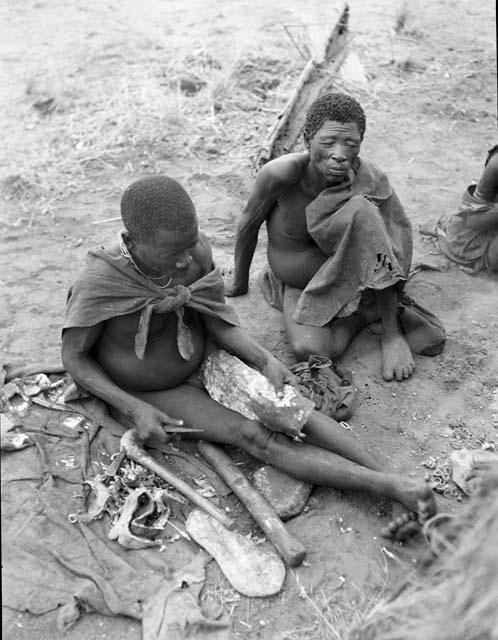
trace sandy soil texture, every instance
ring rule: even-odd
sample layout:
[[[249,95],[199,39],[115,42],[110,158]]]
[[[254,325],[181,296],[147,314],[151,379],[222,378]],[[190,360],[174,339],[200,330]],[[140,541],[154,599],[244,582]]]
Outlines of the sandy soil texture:
[[[179,179],[192,194],[203,228],[210,236],[217,264],[230,274],[235,226],[254,177],[254,159],[263,139],[291,92],[308,55],[337,15],[318,0],[302,2],[226,0],[219,2],[159,0],[68,3],[61,0],[27,0],[22,3],[6,2],[1,10],[3,74],[0,100],[4,137],[0,170],[2,250],[0,254],[0,349],[2,362],[50,362],[58,360],[60,332],[67,289],[91,245],[112,240],[120,228],[119,222],[104,222],[118,215],[121,188],[141,175],[162,172]],[[388,173],[414,225],[415,263],[435,261],[433,244],[423,242],[417,227],[455,208],[465,187],[480,174],[487,149],[496,143],[496,69],[494,7],[488,0],[442,0],[409,2],[350,0],[351,53],[346,72],[336,78],[336,87],[352,92],[361,101],[367,114],[367,131],[362,151]],[[404,383],[384,383],[380,374],[378,337],[364,331],[342,360],[354,373],[359,402],[351,423],[353,433],[372,447],[393,470],[413,475],[427,472],[420,463],[429,456],[446,458],[456,446],[476,447],[496,441],[498,417],[498,288],[495,276],[471,276],[441,260],[443,271],[421,269],[410,280],[409,293],[443,319],[449,336],[442,356],[416,359],[415,377]],[[389,506],[373,497],[316,488],[307,511],[288,524],[309,551],[306,566],[288,572],[283,592],[269,599],[243,599],[225,605],[232,614],[234,638],[294,639],[347,638],[352,624],[360,624],[369,599],[398,578],[416,557],[419,547],[386,547],[377,534],[388,518]],[[233,300],[246,328],[274,353],[291,362],[279,313],[265,306],[255,280],[265,261],[265,239],[262,231],[252,272],[250,295]],[[138,622],[86,614],[66,636],[72,638],[139,639]],[[4,637],[13,640],[56,638],[53,613],[41,617],[4,610]],[[223,601],[226,582],[212,562],[207,585]],[[456,500],[440,497],[440,509],[452,511],[459,506]],[[28,457],[13,452],[6,465],[27,464]],[[193,86],[189,96],[181,88],[181,79],[188,75]]]

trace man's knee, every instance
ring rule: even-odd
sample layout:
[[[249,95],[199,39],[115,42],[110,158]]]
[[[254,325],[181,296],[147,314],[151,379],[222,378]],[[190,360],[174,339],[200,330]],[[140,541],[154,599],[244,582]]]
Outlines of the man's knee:
[[[494,238],[489,247],[487,255],[487,265],[489,270],[493,272],[498,272],[498,236]]]
[[[356,224],[357,224],[361,227],[367,226],[369,229],[375,219],[378,224],[383,224],[382,216],[377,206],[374,204],[364,196],[353,196],[349,202],[349,214]]]
[[[277,436],[277,434],[256,421],[252,420],[245,420],[240,430],[240,441],[239,446],[256,458],[264,461],[268,461],[268,457],[271,451],[272,444]]]
[[[297,362],[303,362],[307,361],[311,355],[321,355],[329,358],[333,360],[341,356],[344,351],[344,347],[334,340],[331,333],[326,338],[310,337],[301,337],[295,340],[291,340],[291,347]]]

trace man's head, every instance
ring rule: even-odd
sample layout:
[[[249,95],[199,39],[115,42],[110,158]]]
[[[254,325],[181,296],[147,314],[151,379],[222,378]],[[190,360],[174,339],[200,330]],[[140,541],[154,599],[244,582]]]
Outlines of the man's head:
[[[340,184],[346,179],[350,170],[354,168],[355,161],[358,156],[366,125],[365,115],[359,103],[353,98],[345,94],[331,93],[317,99],[308,110],[304,127],[304,140],[310,156],[310,169],[317,186],[321,188]]]
[[[134,182],[125,189],[121,199],[121,214],[124,225],[130,237],[137,241],[146,242],[154,238],[159,228],[175,233],[197,230],[197,216],[193,202],[183,187],[175,180],[166,176],[158,175],[141,178]]]
[[[339,93],[328,93],[315,100],[310,106],[306,114],[303,134],[306,147],[308,148],[313,137],[326,121],[331,121],[341,123],[356,123],[360,135],[362,140],[366,129],[366,118],[363,109],[357,100],[347,94]]]
[[[142,178],[134,182],[125,189],[121,199],[121,215],[126,231],[126,239],[134,257],[147,271],[150,276],[173,275],[177,272],[186,271],[191,261],[191,252],[197,243],[198,235],[198,220],[193,202],[183,187],[176,181],[166,176],[159,175]]]

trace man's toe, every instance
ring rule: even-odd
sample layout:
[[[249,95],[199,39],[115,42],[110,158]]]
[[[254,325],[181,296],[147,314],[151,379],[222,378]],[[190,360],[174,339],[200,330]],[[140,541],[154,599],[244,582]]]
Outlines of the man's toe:
[[[392,381],[395,373],[392,368],[385,366],[382,373],[384,380],[388,381]]]
[[[397,381],[402,381],[404,377],[404,370],[402,366],[401,365],[395,368],[395,376]]]

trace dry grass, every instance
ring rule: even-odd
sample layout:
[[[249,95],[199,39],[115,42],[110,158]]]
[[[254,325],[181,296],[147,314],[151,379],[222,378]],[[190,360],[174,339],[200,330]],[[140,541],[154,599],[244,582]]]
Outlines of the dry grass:
[[[394,29],[397,34],[401,33],[405,30],[410,17],[410,13],[407,0],[404,0],[398,8],[395,15],[395,22]]]
[[[154,27],[154,21],[138,23],[124,37],[122,28],[116,28],[106,8],[96,6],[94,21],[108,22],[109,29],[85,47],[68,44],[62,55],[41,60],[26,70],[23,95],[5,108],[3,114],[5,121],[18,123],[18,130],[13,132],[7,149],[8,165],[0,163],[2,193],[9,199],[18,201],[26,212],[32,212],[48,211],[62,198],[86,187],[104,174],[121,173],[122,184],[131,173],[160,171],[165,165],[174,166],[187,161],[191,170],[200,170],[204,161],[216,161],[219,156],[235,152],[249,159],[258,133],[274,115],[285,101],[285,95],[279,95],[278,85],[288,74],[296,55],[284,32],[274,46],[265,48],[265,55],[257,59],[253,54],[256,24],[246,24],[242,35],[233,33],[233,42],[225,42],[222,55],[200,39],[178,41],[168,37],[165,31]],[[190,96],[181,90],[181,79],[185,76],[200,80],[199,91]],[[268,76],[279,76],[273,87]]]
[[[425,575],[416,579],[395,599],[379,601],[369,613],[369,622],[354,639],[361,640],[463,640],[496,640],[498,636],[498,610],[497,606],[498,582],[498,496],[492,494],[486,497],[474,498],[458,517],[451,521],[444,531],[445,541],[438,547],[447,549]]]
[[[342,589],[345,579],[340,577],[334,589],[329,583],[327,593],[323,590],[313,593],[302,584],[297,573],[291,572],[298,588],[298,596],[311,614],[313,622],[305,627],[284,631],[278,636],[278,640],[361,640],[361,633],[363,629],[369,626],[375,613],[377,604],[384,601],[391,580],[387,556],[401,562],[392,554],[383,547],[381,559],[383,578],[381,585],[363,590],[352,584],[355,594],[346,596]]]
[[[14,123],[6,154],[9,162],[0,163],[0,187],[5,197],[20,203],[32,223],[36,214],[52,211],[60,199],[112,177],[117,189],[121,188],[133,173],[162,171],[172,166],[187,166],[192,171],[202,171],[206,162],[214,163],[222,157],[251,164],[268,127],[285,103],[304,62],[280,23],[262,24],[256,14],[239,29],[208,38],[208,26],[199,22],[195,6],[186,7],[181,19],[189,26],[189,36],[182,35],[181,26],[168,27],[167,6],[152,0],[145,0],[140,12],[132,1],[124,0],[120,7],[91,2],[80,20],[77,10],[67,13],[74,40],[66,33],[61,34],[50,55],[36,56],[26,65],[23,90],[16,101],[8,100],[2,114],[6,123]],[[315,50],[328,27],[296,1],[283,18],[290,23],[296,18],[291,31],[307,56]],[[200,90],[189,96],[180,89],[184,75],[200,81]],[[256,54],[258,38],[265,43],[261,55]],[[16,188],[11,188],[14,175],[21,178]],[[20,20],[36,19],[21,12]],[[67,26],[61,19],[61,30]]]
[[[498,640],[498,547],[498,494],[485,497],[475,497],[458,516],[442,520],[444,527],[433,534],[439,557],[423,574],[412,572],[394,592],[389,586],[388,563],[384,563],[384,580],[382,586],[368,595],[364,590],[358,590],[358,597],[350,604],[339,594],[328,596],[322,592],[311,595],[299,582],[298,577],[294,574],[299,590],[299,596],[313,614],[313,625],[283,633],[278,640],[422,640]]]

